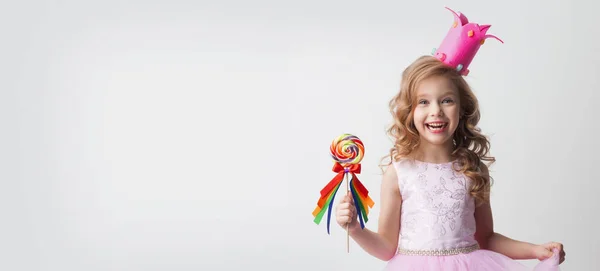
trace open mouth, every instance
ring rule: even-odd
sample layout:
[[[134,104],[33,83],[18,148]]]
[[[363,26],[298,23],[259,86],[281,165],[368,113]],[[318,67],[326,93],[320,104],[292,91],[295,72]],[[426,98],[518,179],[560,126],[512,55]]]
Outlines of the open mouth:
[[[447,128],[448,124],[447,122],[434,122],[430,123],[426,123],[425,125],[430,131],[435,132],[439,132],[443,131]]]

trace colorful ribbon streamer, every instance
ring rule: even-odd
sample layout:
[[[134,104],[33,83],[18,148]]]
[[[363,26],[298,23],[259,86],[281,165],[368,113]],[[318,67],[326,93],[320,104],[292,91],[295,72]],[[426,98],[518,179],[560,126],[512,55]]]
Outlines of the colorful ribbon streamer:
[[[330,226],[331,214],[333,207],[333,203],[337,192],[347,174],[351,177],[349,185],[351,194],[353,198],[361,228],[364,228],[364,223],[368,221],[369,208],[373,208],[374,204],[373,200],[368,196],[368,191],[360,181],[356,175],[361,173],[361,164],[354,164],[345,168],[337,162],[334,165],[332,170],[338,174],[321,190],[321,196],[318,201],[317,206],[313,212],[314,221],[317,225],[321,222],[326,210],[327,212],[327,231],[330,235]]]

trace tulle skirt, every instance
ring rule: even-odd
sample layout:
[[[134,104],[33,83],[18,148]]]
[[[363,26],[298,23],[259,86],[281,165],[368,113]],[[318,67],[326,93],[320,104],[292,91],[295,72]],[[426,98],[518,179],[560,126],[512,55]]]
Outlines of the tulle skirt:
[[[447,256],[418,256],[398,254],[389,261],[384,271],[442,271],[536,271],[559,271],[559,253],[555,250],[553,255],[549,258],[539,262],[533,269],[526,266],[502,254],[487,250],[480,249],[469,253]]]

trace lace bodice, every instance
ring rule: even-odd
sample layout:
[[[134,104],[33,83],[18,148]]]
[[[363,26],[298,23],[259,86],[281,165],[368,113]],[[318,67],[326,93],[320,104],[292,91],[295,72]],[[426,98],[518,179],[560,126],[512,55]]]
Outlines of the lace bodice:
[[[455,172],[452,168],[452,163],[435,164],[411,160],[403,160],[393,163],[397,173],[400,191],[402,198],[402,204],[399,249],[416,250],[434,250],[451,249],[470,246],[477,243],[474,237],[476,226],[474,216],[474,200],[468,193],[468,188],[470,181],[467,177],[460,173]]]

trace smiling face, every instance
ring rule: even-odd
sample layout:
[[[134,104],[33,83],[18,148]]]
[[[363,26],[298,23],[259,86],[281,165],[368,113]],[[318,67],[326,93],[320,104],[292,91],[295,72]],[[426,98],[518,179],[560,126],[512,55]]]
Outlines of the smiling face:
[[[413,116],[414,125],[419,133],[421,144],[434,145],[447,145],[452,144],[453,135],[459,123],[460,111],[460,98],[458,90],[451,81],[442,76],[434,76],[423,80],[417,87]]]

